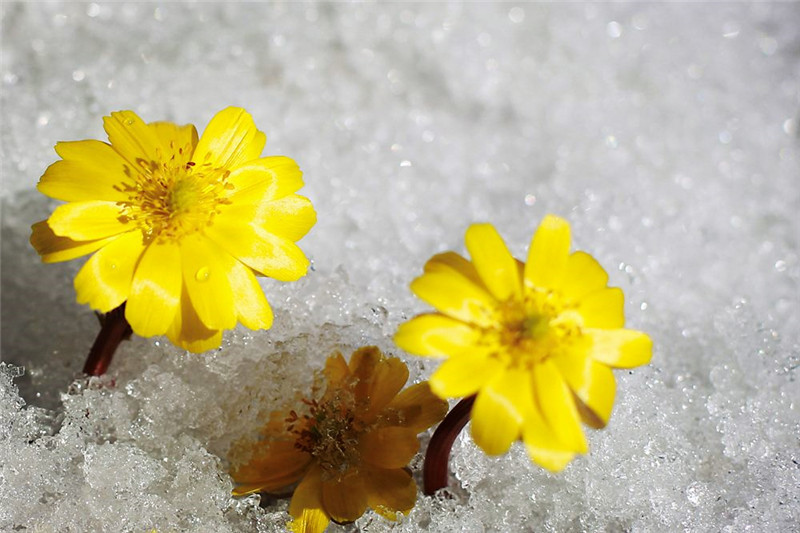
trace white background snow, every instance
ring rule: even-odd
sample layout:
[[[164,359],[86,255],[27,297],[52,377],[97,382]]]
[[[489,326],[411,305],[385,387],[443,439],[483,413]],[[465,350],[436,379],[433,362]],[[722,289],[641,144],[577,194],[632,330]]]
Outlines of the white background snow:
[[[463,250],[463,233],[471,222],[493,222],[517,257],[524,257],[532,231],[547,212],[570,219],[576,246],[595,255],[625,292],[628,326],[649,332],[656,345],[649,367],[618,373],[618,401],[608,429],[590,432],[591,452],[554,476],[531,464],[519,445],[500,458],[486,458],[464,434],[453,449],[452,498],[422,498],[410,516],[395,526],[370,512],[348,529],[333,525],[330,531],[800,531],[800,309],[798,249],[800,225],[800,3],[623,4],[401,3],[375,4],[257,3],[2,3],[2,359],[6,364],[0,382],[0,531],[280,531],[287,518],[285,501],[233,500],[226,465],[230,444],[256,431],[262,416],[302,389],[332,350],[375,344],[409,362],[414,380],[427,378],[438,363],[408,356],[392,346],[391,335],[401,321],[426,309],[407,289],[428,256],[447,249]],[[229,332],[219,352],[187,355],[161,339],[134,338],[120,349],[106,378],[81,380],[79,372],[99,325],[90,310],[75,303],[72,279],[81,261],[43,266],[28,244],[30,224],[47,216],[55,204],[33,189],[60,140],[104,138],[100,118],[112,110],[133,109],[146,119],[205,125],[215,112],[229,105],[244,106],[268,136],[266,154],[285,154],[299,162],[320,221],[300,244],[313,260],[313,271],[298,284],[262,283],[277,315],[273,330]]]

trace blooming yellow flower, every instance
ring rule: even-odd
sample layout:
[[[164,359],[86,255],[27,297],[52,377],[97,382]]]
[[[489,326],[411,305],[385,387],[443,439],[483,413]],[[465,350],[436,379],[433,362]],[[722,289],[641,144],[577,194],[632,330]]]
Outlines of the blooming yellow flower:
[[[274,492],[299,482],[288,507],[293,519],[288,526],[296,533],[322,532],[331,520],[340,523],[355,521],[369,507],[393,521],[398,513],[408,514],[416,501],[416,484],[405,467],[418,451],[418,434],[441,420],[447,411],[447,404],[432,394],[426,381],[401,391],[408,378],[407,366],[397,358],[385,358],[376,347],[364,347],[354,352],[348,366],[341,354],[335,354],[327,360],[324,376],[327,386],[317,386],[311,398],[304,398],[296,409],[273,412],[260,442],[256,444],[249,462],[233,471],[232,475],[238,486],[232,493],[237,496],[257,492]]]
[[[216,113],[200,139],[193,125],[180,126],[165,122],[145,123],[132,111],[113,112],[103,120],[109,143],[93,140],[57,143],[56,150],[62,159],[48,167],[37,188],[47,196],[68,202],[56,208],[48,220],[34,224],[31,242],[45,262],[65,261],[93,253],[74,279],[78,302],[105,313],[126,302],[125,315],[134,332],[144,337],[166,334],[173,343],[196,353],[220,346],[222,330],[233,328],[238,321],[252,329],[267,329],[274,317],[255,275],[264,275],[283,281],[294,281],[307,273],[308,260],[295,243],[315,224],[316,214],[309,200],[294,193],[302,186],[302,174],[294,161],[285,157],[261,157],[266,139],[245,110],[231,107]]]
[[[532,460],[551,471],[562,470],[577,453],[587,453],[587,445],[580,421],[599,429],[609,421],[615,394],[615,381],[611,368],[626,368],[646,364],[651,358],[652,342],[646,334],[624,328],[623,293],[619,288],[607,288],[608,275],[589,254],[579,251],[570,254],[570,226],[565,220],[548,214],[534,235],[525,264],[513,258],[496,230],[489,224],[474,224],[467,230],[465,240],[472,262],[453,252],[436,255],[425,265],[424,274],[410,284],[413,292],[440,312],[420,315],[399,326],[394,342],[407,351],[419,355],[448,357],[430,380],[432,391],[443,398],[477,395],[471,414],[473,440],[488,454],[505,453],[513,442],[521,437]]]

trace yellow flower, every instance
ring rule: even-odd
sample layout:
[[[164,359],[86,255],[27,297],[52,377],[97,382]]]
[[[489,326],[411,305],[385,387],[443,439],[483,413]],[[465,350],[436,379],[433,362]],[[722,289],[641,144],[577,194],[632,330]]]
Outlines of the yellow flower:
[[[369,506],[384,517],[394,520],[397,513],[407,514],[413,507],[416,499],[416,485],[406,466],[418,451],[418,434],[441,420],[447,411],[447,403],[433,396],[426,381],[401,391],[408,378],[407,366],[397,358],[385,358],[376,347],[364,347],[354,352],[348,366],[341,354],[335,354],[327,360],[324,376],[327,386],[316,386],[311,398],[304,398],[296,409],[273,412],[263,433],[264,439],[256,444],[249,462],[233,471],[232,475],[238,486],[232,493],[237,496],[257,492],[274,492],[298,482],[289,506],[289,511],[294,520],[288,525],[296,533],[322,532],[331,520],[340,523],[356,521]]]
[[[615,394],[615,381],[611,368],[627,368],[645,364],[651,359],[652,342],[646,334],[624,328],[623,293],[619,288],[607,288],[608,275],[589,253],[578,251],[570,254],[570,229],[567,221],[549,214],[542,222],[531,243],[526,264],[513,258],[496,230],[489,224],[474,224],[467,230],[465,240],[472,262],[453,252],[436,255],[426,263],[423,275],[412,282],[411,291],[440,312],[420,315],[401,325],[394,338],[401,348],[418,355],[448,357],[430,380],[432,391],[443,398],[477,395],[471,414],[473,440],[488,454],[503,454],[516,439],[523,439],[531,460],[552,471],[562,470],[577,453],[586,453],[588,448],[580,421],[598,429],[609,422]]]
[[[307,273],[308,260],[295,243],[312,227],[317,218],[309,199],[293,193],[302,187],[302,174],[294,161],[283,156],[261,157],[266,139],[245,110],[229,107],[215,115],[200,139],[193,125],[180,126],[165,122],[146,123],[131,111],[114,112],[103,120],[110,144],[95,140],[57,143],[56,150],[62,159],[48,167],[37,188],[47,196],[69,202],[56,208],[48,220],[34,224],[31,242],[45,263],[63,261],[94,253],[74,278],[78,302],[105,313],[126,302],[125,315],[134,332],[144,337],[166,334],[172,342],[195,353],[220,346],[222,330],[234,328],[238,321],[252,329],[267,329],[272,325],[273,315],[255,275],[264,275],[283,281],[294,281]]]

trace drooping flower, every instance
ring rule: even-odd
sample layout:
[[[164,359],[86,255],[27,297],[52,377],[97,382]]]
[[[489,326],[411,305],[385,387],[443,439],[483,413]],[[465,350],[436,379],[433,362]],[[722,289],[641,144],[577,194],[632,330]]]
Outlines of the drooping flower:
[[[488,454],[503,454],[515,440],[523,440],[531,460],[552,471],[562,470],[577,453],[587,453],[588,447],[580,421],[594,428],[604,427],[610,419],[616,388],[612,368],[628,368],[648,363],[653,346],[647,334],[624,328],[623,293],[619,288],[607,287],[608,275],[590,254],[580,251],[570,253],[570,226],[565,220],[548,214],[534,234],[525,264],[513,258],[497,231],[489,224],[474,224],[467,230],[465,241],[472,261],[450,251],[435,256],[426,263],[423,275],[413,281],[410,288],[420,298],[437,309],[437,313],[422,314],[401,325],[394,338],[398,346],[413,354],[447,358],[430,380],[432,391],[443,398],[476,396],[471,414],[471,431],[474,441]]]
[[[246,110],[230,107],[215,114],[200,139],[193,125],[181,126],[166,122],[145,123],[132,111],[113,112],[103,120],[109,143],[93,140],[57,143],[56,150],[62,159],[48,167],[37,188],[47,196],[68,202],[56,208],[49,219],[34,224],[31,242],[45,262],[65,261],[93,253],[74,279],[78,302],[104,313],[125,303],[125,317],[135,333],[145,337],[166,334],[172,342],[195,353],[220,346],[223,330],[233,328],[238,321],[250,329],[268,329],[274,317],[255,275],[263,275],[283,281],[294,281],[307,273],[308,260],[295,242],[304,236],[317,220],[311,201],[294,193],[303,186],[301,171],[293,160],[283,156],[261,157],[266,139]]]
[[[251,449],[249,462],[235,469],[232,474],[237,486],[232,493],[237,496],[258,492],[274,493],[297,483],[289,507],[292,519],[288,528],[298,533],[322,532],[331,520],[340,523],[356,521],[369,507],[390,520],[395,520],[398,513],[407,514],[414,506],[417,490],[415,482],[406,467],[418,450],[418,434],[440,421],[447,411],[447,403],[432,394],[426,381],[401,391],[408,378],[408,368],[397,358],[387,358],[375,347],[363,347],[354,352],[348,365],[339,352],[328,358],[321,383],[315,386],[311,396],[284,410],[273,412],[260,440]]]

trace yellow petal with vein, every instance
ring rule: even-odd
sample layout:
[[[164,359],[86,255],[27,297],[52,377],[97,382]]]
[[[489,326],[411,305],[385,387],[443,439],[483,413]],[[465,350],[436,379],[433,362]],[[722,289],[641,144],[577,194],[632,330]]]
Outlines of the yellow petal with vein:
[[[530,247],[524,273],[526,283],[533,286],[543,288],[559,288],[563,277],[570,246],[570,227],[567,221],[553,215],[547,215],[542,221],[534,235]]]
[[[232,265],[227,274],[233,295],[234,309],[238,320],[245,326],[254,330],[270,328],[273,322],[273,313],[261,287],[251,269],[237,260]]]
[[[612,371],[608,366],[597,362],[582,350],[574,350],[553,358],[554,362],[567,384],[574,394],[581,402],[577,404],[581,419],[595,430],[606,426],[610,418],[615,397],[616,383]]]
[[[399,326],[394,338],[394,342],[405,351],[418,355],[442,356],[457,355],[469,350],[479,341],[480,333],[476,329],[462,322],[438,313],[430,313],[417,316]]]
[[[204,131],[196,147],[192,160],[199,166],[209,165],[211,168],[234,169],[238,166],[258,158],[263,150],[266,140],[265,135],[257,129],[251,115],[243,109],[234,107],[228,107],[218,113],[213,117]]]
[[[624,326],[624,296],[622,290],[615,287],[599,289],[580,299],[578,303],[577,311],[583,319],[585,328],[596,328],[609,329],[620,328]]]
[[[222,331],[207,328],[199,318],[189,297],[185,284],[181,290],[180,305],[166,333],[171,342],[177,346],[194,353],[200,353],[220,347],[222,338]]]
[[[538,406],[534,405],[532,412],[526,417],[522,427],[522,437],[531,460],[550,471],[557,472],[563,469],[575,456],[575,452],[571,451],[556,435],[551,427],[545,420]]]
[[[71,260],[91,253],[101,248],[116,239],[116,235],[107,238],[87,241],[76,241],[66,237],[57,236],[52,230],[46,221],[41,221],[32,225],[32,233],[30,239],[30,243],[40,255],[43,262],[48,263]]]
[[[64,204],[56,208],[48,221],[50,228],[57,235],[80,241],[100,239],[126,232],[136,228],[133,224],[122,221],[120,208],[115,202],[101,201],[83,201]]]
[[[77,295],[77,301],[81,304],[89,304],[91,308],[102,313],[108,312],[122,304],[129,297],[134,271],[144,248],[140,231],[134,231],[119,236],[102,248],[87,261],[75,277],[74,283]]]
[[[219,217],[206,231],[207,235],[230,254],[261,274],[282,281],[294,281],[305,275],[308,269],[309,262],[299,247],[289,240],[272,234],[248,224],[243,226],[226,218]]]
[[[258,447],[253,458],[246,464],[241,466],[233,471],[232,476],[238,485],[233,492],[234,497],[259,491],[274,492],[284,488],[298,481],[306,471],[312,459],[310,455],[298,449],[295,445],[296,441],[292,438],[284,440],[268,442]]]
[[[165,333],[172,323],[179,307],[182,289],[180,252],[178,246],[172,243],[161,244],[153,242],[149,245],[144,252],[134,274],[130,295],[126,308],[126,317],[134,332],[142,336],[147,337]]]
[[[316,213],[311,202],[308,198],[294,194],[290,194],[279,199],[265,202],[258,208],[254,224],[261,227],[271,234],[293,241],[297,241],[307,234],[316,221]]]
[[[328,514],[323,510],[322,495],[321,468],[315,467],[309,471],[295,490],[289,505],[289,512],[293,519],[288,525],[290,530],[296,533],[322,533],[329,523]]]
[[[227,180],[234,190],[229,197],[232,203],[241,205],[254,204],[282,198],[300,189],[303,185],[302,173],[294,160],[284,156],[269,156],[248,162],[232,171]]]
[[[456,319],[469,323],[481,326],[490,326],[494,321],[494,309],[498,302],[484,289],[458,273],[441,271],[443,272],[428,272],[412,281],[410,288],[419,298],[431,305],[442,313]]]
[[[424,273],[430,273],[443,272],[460,275],[466,278],[477,286],[487,290],[474,265],[464,257],[454,252],[450,251],[434,255],[424,266]]]
[[[400,426],[412,429],[416,433],[421,432],[441,421],[448,412],[448,403],[434,395],[430,388],[428,382],[421,382],[405,389],[392,400],[381,415],[381,420],[390,425]]]
[[[471,413],[471,433],[474,441],[486,454],[495,455],[505,453],[513,442],[519,438],[523,421],[533,409],[533,392],[529,372],[516,369],[509,369],[499,373],[479,391]]]
[[[533,383],[537,401],[537,407],[542,413],[544,419],[558,440],[563,443],[565,451],[571,451],[579,453],[586,453],[588,446],[581,426],[579,414],[572,393],[554,363],[548,359],[533,367]]]
[[[465,243],[473,263],[480,277],[493,296],[499,300],[504,301],[510,298],[521,298],[521,281],[516,260],[512,256],[501,237],[491,224],[472,224],[466,232]]]
[[[186,125],[180,126],[176,124],[168,122],[155,122],[148,124],[149,128],[153,131],[160,142],[162,153],[161,161],[165,162],[169,161],[171,167],[182,167],[191,160],[198,141],[198,134],[194,125]]]
[[[196,234],[184,237],[180,243],[183,278],[192,305],[203,324],[210,329],[232,329],[236,324],[233,294],[229,280],[229,274],[237,262],[233,257],[204,237]]]
[[[134,173],[141,169],[149,169],[151,162],[161,162],[161,143],[154,130],[132,111],[125,111],[111,112],[110,116],[104,117],[104,128],[112,146],[131,166]]]
[[[85,141],[57,142],[55,150],[63,158],[49,166],[37,185],[37,189],[45,195],[64,201],[86,201],[90,200],[119,201],[127,199],[128,195],[123,190],[124,186],[133,184],[133,180],[126,174],[127,162],[108,144],[95,140],[83,140]]]
[[[432,376],[429,381],[432,392],[442,398],[451,398],[468,396],[476,392],[502,370],[503,365],[493,358],[488,357],[483,353],[467,353],[447,359]]]
[[[631,368],[649,363],[652,356],[652,340],[644,333],[636,330],[622,329],[605,330],[595,329],[584,329],[585,336],[591,341],[587,352],[594,360],[615,368]]]
[[[364,461],[374,466],[388,469],[405,467],[416,454],[419,449],[419,443],[416,431],[403,427],[386,427],[377,429],[365,434],[361,438],[360,446],[361,455]]]
[[[354,389],[355,398],[357,402],[367,401],[367,408],[362,415],[363,420],[370,421],[381,411],[402,388],[408,378],[408,370],[405,364],[399,359],[394,357],[384,358],[376,346],[368,346],[357,349],[351,357],[349,367],[352,374],[358,379]]]

